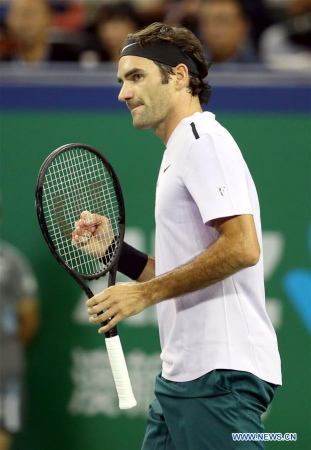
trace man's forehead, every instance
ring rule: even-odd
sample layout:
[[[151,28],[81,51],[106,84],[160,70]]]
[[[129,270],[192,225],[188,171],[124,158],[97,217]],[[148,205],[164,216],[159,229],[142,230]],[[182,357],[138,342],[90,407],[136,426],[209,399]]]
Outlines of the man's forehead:
[[[146,70],[151,69],[156,69],[156,67],[153,61],[143,57],[135,56],[131,55],[127,55],[120,58],[118,66],[118,78],[123,78],[127,72],[133,69],[134,68]]]

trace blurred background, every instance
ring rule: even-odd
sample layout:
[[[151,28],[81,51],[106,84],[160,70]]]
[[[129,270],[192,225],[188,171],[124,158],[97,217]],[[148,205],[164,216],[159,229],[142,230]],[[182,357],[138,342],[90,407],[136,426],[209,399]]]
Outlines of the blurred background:
[[[151,308],[121,324],[120,333],[138,405],[132,410],[120,412],[103,339],[89,322],[82,291],[52,257],[41,235],[34,206],[34,195],[37,175],[42,162],[55,148],[70,142],[87,143],[101,150],[113,164],[124,191],[127,220],[126,240],[146,252],[154,252],[154,207],[155,185],[164,147],[151,130],[142,132],[134,129],[127,108],[117,100],[119,88],[116,79],[119,50],[127,34],[155,21],[186,25],[201,40],[207,59],[213,63],[208,78],[214,90],[208,108],[235,138],[253,175],[261,203],[263,232],[267,309],[277,333],[282,361],[284,384],[264,418],[266,432],[297,433],[297,442],[282,443],[282,447],[303,450],[310,448],[311,398],[310,381],[311,283],[310,145],[311,0],[134,0],[125,2],[92,0],[61,1],[33,0],[0,0],[0,49],[1,91],[0,138],[1,160],[0,334],[1,342],[0,390],[1,450],[138,450],[143,439],[148,405],[153,398],[154,378],[160,370],[160,350],[155,310]],[[90,284],[95,293],[104,290],[107,280],[101,279]],[[265,443],[268,450],[281,443]],[[120,275],[118,281],[127,280]]]

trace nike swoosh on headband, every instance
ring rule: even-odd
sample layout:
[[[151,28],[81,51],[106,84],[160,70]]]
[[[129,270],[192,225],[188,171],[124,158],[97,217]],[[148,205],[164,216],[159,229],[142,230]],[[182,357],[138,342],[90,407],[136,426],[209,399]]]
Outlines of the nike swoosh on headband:
[[[138,44],[135,42],[130,44],[129,44],[124,47],[121,52],[121,53],[127,48],[133,45],[134,45]]]

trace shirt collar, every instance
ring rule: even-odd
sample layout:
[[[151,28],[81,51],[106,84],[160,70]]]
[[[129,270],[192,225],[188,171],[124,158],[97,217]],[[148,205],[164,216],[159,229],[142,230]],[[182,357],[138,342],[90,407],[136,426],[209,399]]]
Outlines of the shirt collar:
[[[198,122],[204,117],[206,119],[208,115],[210,119],[215,119],[215,115],[210,112],[195,112],[194,114],[183,119],[179,123],[173,131],[167,143],[165,152],[167,156],[170,153],[176,145],[181,143],[183,134],[189,130],[189,124],[195,121]]]

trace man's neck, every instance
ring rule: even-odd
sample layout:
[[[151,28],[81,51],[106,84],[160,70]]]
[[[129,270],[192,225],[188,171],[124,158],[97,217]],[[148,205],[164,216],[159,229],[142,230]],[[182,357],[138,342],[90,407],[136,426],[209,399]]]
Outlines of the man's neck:
[[[155,133],[164,143],[166,145],[171,135],[175,129],[178,125],[184,118],[192,116],[195,112],[202,112],[202,108],[198,100],[199,99],[193,99],[187,105],[182,108],[179,102],[175,107],[169,114],[166,120],[162,122],[153,128]]]

